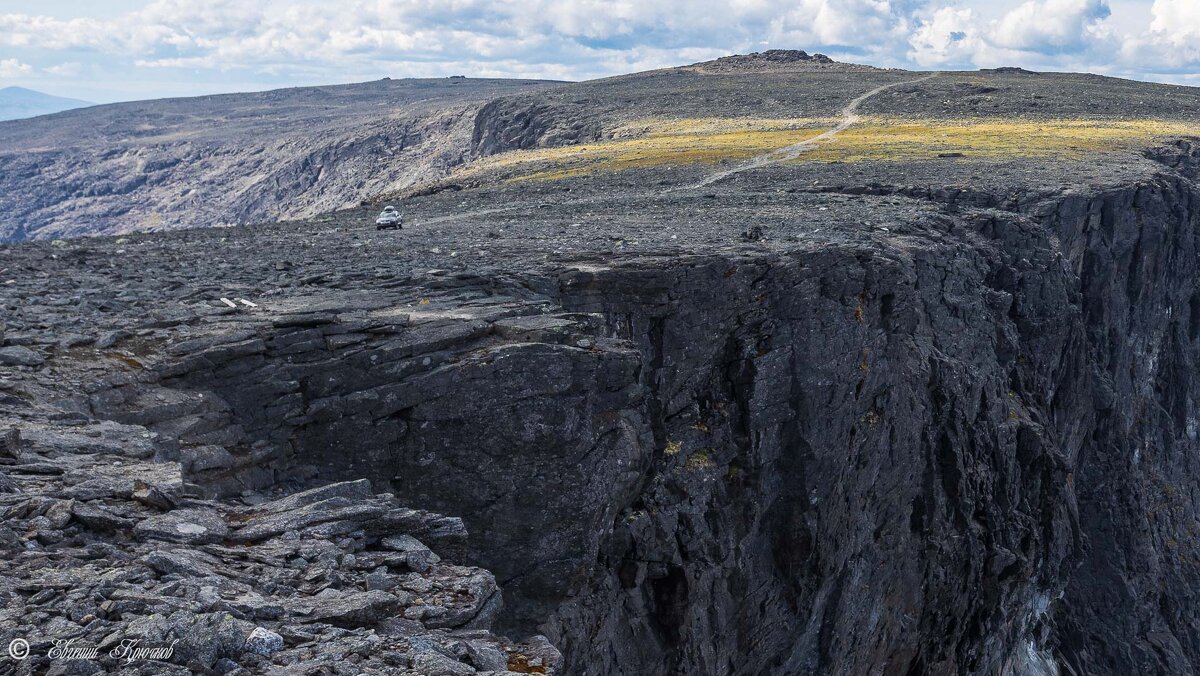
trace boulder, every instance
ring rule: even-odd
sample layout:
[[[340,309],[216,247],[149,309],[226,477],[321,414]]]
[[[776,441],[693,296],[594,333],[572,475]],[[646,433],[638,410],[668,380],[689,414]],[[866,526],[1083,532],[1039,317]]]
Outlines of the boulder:
[[[260,626],[255,628],[246,639],[245,648],[249,652],[266,657],[269,657],[280,650],[284,644],[283,637],[279,634]]]
[[[395,615],[400,603],[399,599],[394,595],[383,591],[374,590],[363,592],[357,592],[314,599],[303,604],[301,608],[303,622],[321,622],[343,627],[371,626]]]
[[[220,542],[229,535],[229,530],[221,516],[214,510],[206,508],[195,508],[191,509],[180,509],[146,518],[137,523],[134,529],[134,535],[142,540],[157,540],[180,543],[197,544]]]
[[[40,354],[29,348],[22,346],[11,346],[0,348],[0,364],[35,367],[41,365],[46,361]]]
[[[435,564],[440,562],[441,558],[417,539],[407,534],[384,537],[380,542],[380,546],[386,549],[404,553],[407,564],[413,570],[419,572],[426,572]]]
[[[19,460],[21,456],[22,446],[22,441],[20,429],[15,427],[11,427],[0,436],[0,458],[7,458],[13,460]]]
[[[156,550],[144,556],[140,560],[146,565],[161,574],[178,574],[191,577],[207,577],[215,574],[214,566],[220,563],[213,558],[195,550]]]

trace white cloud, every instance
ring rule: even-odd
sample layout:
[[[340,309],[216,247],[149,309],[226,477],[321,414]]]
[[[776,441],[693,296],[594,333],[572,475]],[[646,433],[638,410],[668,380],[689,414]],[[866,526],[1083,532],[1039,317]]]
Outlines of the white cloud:
[[[180,0],[157,0],[143,9],[115,19],[76,18],[67,20],[19,14],[0,15],[0,46],[56,50],[79,49],[130,56],[142,66],[205,68],[276,67],[305,62],[388,61],[416,62],[470,58],[576,64],[575,71],[586,72],[598,56],[632,49],[663,50],[707,49],[717,53],[749,49],[766,42],[851,49],[855,53],[883,53],[886,45],[902,44],[910,20],[901,0],[733,0],[665,0],[660,2],[581,0],[447,0],[349,0],[337,4],[272,0],[256,3],[216,0],[202,4]]]
[[[337,4],[316,0],[208,0],[152,0],[123,15],[48,17],[33,12],[0,14],[0,53],[32,65],[43,76],[82,82],[84,75],[66,64],[86,63],[88,76],[104,71],[123,83],[186,76],[186,81],[226,82],[235,71],[239,80],[276,84],[342,81],[353,78],[464,74],[579,79],[696,61],[730,53],[785,47],[821,51],[839,59],[887,66],[962,67],[1009,65],[1051,69],[1082,69],[1185,81],[1200,64],[1200,0],[341,0]],[[34,0],[13,0],[4,4],[36,7]]]
[[[33,71],[32,67],[14,58],[0,59],[0,78],[16,78],[27,75]]]
[[[981,39],[979,24],[972,9],[958,9],[951,7],[942,7],[934,12],[930,19],[920,24],[911,35],[909,57],[921,66],[933,66],[947,64],[969,63],[984,45]]]
[[[945,6],[936,9],[921,21],[909,40],[909,57],[921,65],[992,65],[1007,63],[1043,65],[1055,61],[1065,64],[1075,64],[1089,56],[1099,58],[1119,51],[1120,38],[1107,21],[1111,13],[1107,0],[1028,0],[990,20],[971,10]]]
[[[73,77],[79,75],[82,71],[82,64],[75,62],[66,62],[43,68],[46,73],[56,76],[60,76]]]
[[[1129,58],[1142,58],[1147,62],[1148,70],[1162,72],[1178,72],[1195,82],[1200,65],[1200,0],[1155,0],[1151,10],[1152,19],[1149,33],[1142,38],[1130,41],[1124,51]]]
[[[773,35],[800,44],[829,45],[858,48],[885,45],[903,37],[907,31],[908,17],[897,4],[886,0],[800,0],[794,7],[772,22]]]
[[[1166,39],[1175,46],[1186,46],[1200,40],[1200,3],[1195,0],[1156,0],[1151,8],[1152,20],[1150,28],[1152,32]]]
[[[1102,34],[1098,33],[1099,24],[1111,14],[1107,0],[1028,0],[1006,14],[996,25],[992,40],[999,46],[1017,50],[1050,53],[1068,51],[1077,51],[1086,47]]]
[[[991,67],[999,65],[1021,65],[1029,68],[1055,70],[1080,70],[1163,81],[1195,84],[1200,66],[1200,0],[1144,0],[1150,11],[1137,11],[1134,0],[1120,7],[1122,20],[1115,20],[1112,5],[1127,0],[1028,0],[988,18],[974,9],[944,5],[923,13],[909,40],[908,59],[924,67]],[[1145,19],[1140,25],[1130,20],[1131,16]]]

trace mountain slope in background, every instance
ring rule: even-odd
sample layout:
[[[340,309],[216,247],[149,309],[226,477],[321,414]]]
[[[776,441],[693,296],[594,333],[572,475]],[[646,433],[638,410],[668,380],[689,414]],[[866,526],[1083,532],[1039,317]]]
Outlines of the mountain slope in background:
[[[95,104],[81,100],[54,96],[40,92],[20,87],[11,86],[0,89],[0,121],[22,119],[90,106]]]
[[[838,123],[849,100],[883,87],[857,111],[865,117],[836,140],[794,159],[857,171],[859,161],[919,161],[945,153],[1006,160],[1152,147],[1162,138],[1191,134],[1197,127],[1200,89],[1126,81],[1084,74],[1039,74],[1015,69],[943,73],[919,86],[909,84],[928,74],[840,63],[799,51],[779,50],[580,83],[465,78],[386,80],[358,84],[103,105],[41,118],[0,123],[0,242],[295,220],[394,196],[531,179],[536,181],[679,168],[678,181],[700,180],[713,164],[731,167],[808,139]]]
[[[49,117],[0,123],[0,241],[160,230],[298,218],[352,205],[385,192],[403,189],[429,177],[439,177],[465,160],[476,110],[484,103],[506,94],[551,84],[540,81],[458,79],[382,80],[368,83],[102,105]]]

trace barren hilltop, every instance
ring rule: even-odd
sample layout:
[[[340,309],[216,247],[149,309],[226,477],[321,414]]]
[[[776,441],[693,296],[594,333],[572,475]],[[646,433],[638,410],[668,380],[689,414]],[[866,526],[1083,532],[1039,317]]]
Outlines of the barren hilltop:
[[[920,73],[841,64],[799,51],[776,51],[588,82],[406,81],[111,106],[0,125],[0,223],[12,244],[1,247],[0,428],[3,432],[0,588],[12,636],[186,638],[176,656],[142,673],[320,668],[398,673],[717,674],[1172,674],[1200,672],[1200,379],[1200,90],[1079,74],[997,71]],[[371,221],[385,202],[405,211],[405,229],[379,233]]]

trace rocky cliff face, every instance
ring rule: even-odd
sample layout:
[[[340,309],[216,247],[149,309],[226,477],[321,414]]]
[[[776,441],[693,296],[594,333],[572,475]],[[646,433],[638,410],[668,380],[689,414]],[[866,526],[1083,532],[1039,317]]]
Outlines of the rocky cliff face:
[[[1092,191],[1011,195],[940,191],[921,195],[941,207],[891,227],[888,236],[801,242],[766,252],[734,250],[566,266],[513,275],[452,275],[439,270],[384,292],[325,292],[158,347],[143,374],[100,382],[79,405],[95,416],[144,425],[181,443],[177,456],[189,480],[226,495],[286,482],[368,478],[408,505],[463,517],[471,536],[464,555],[494,573],[506,596],[501,624],[514,634],[542,629],[565,656],[567,674],[744,673],[1190,673],[1199,665],[1196,436],[1194,371],[1200,330],[1200,281],[1195,274],[1200,206],[1191,160],[1180,159],[1168,170],[1135,185]]]
[[[1071,576],[1055,619],[1065,659],[1079,674],[1111,670],[1122,672],[1191,673],[1200,661],[1197,651],[1197,527],[1195,385],[1193,380],[1200,329],[1200,299],[1195,271],[1200,220],[1200,193],[1193,182],[1165,179],[1103,194],[1064,201],[1045,219],[1057,234],[1079,284],[1082,321],[1086,334],[1090,386],[1086,391],[1094,417],[1079,429],[1086,434],[1073,476],[1080,507],[1080,527],[1088,545],[1087,553]]]

